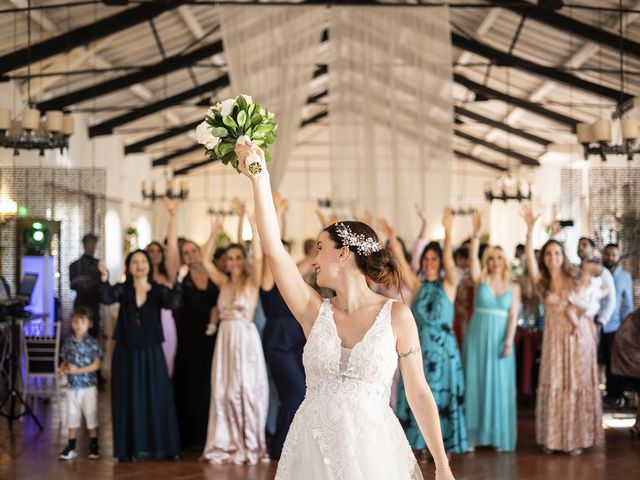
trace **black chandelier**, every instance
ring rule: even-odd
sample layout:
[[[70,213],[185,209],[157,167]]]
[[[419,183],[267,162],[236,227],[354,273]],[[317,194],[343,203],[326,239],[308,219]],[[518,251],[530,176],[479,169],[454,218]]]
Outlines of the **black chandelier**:
[[[188,187],[185,181],[179,182],[179,191],[174,191],[173,183],[170,179],[166,181],[165,191],[162,193],[158,192],[156,188],[156,183],[155,180],[151,182],[151,189],[147,191],[145,182],[143,180],[141,186],[141,192],[142,198],[146,200],[149,199],[153,201],[160,200],[164,198],[172,199],[187,200],[189,193]]]
[[[511,201],[516,201],[520,202],[525,201],[530,201],[532,197],[532,189],[531,182],[527,183],[521,181],[509,175],[501,177],[496,182],[485,185],[485,190],[484,195],[486,200],[491,203],[495,200],[499,200],[504,202]]]

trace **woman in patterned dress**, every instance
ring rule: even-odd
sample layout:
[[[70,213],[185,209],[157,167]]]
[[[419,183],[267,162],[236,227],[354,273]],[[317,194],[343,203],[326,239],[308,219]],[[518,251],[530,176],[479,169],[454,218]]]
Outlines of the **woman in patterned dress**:
[[[547,241],[541,250],[539,262],[536,262],[532,244],[532,229],[539,215],[535,215],[529,205],[523,209],[523,216],[527,225],[526,257],[528,274],[535,285],[544,306],[545,318],[536,408],[536,440],[546,452],[559,451],[575,455],[582,454],[582,449],[603,444],[602,409],[596,360],[597,333],[593,318],[582,315],[578,324],[575,328],[566,315],[569,294],[576,289],[577,283],[575,273],[568,260],[561,244],[554,240]]]
[[[405,260],[393,229],[386,220],[381,220],[381,230],[390,241],[391,248],[400,266],[405,284],[410,285],[413,295],[412,311],[417,323],[423,359],[424,373],[431,388],[438,407],[444,444],[447,451],[454,453],[468,452],[466,424],[464,412],[464,379],[461,359],[457,343],[453,331],[454,308],[453,303],[456,293],[457,277],[452,249],[451,232],[453,213],[448,209],[444,211],[443,224],[445,228],[444,252],[437,242],[431,242],[424,249],[420,264],[424,280],[420,279],[413,271]],[[409,406],[403,383],[399,384],[396,411],[411,445],[416,450],[425,450],[427,446]]]

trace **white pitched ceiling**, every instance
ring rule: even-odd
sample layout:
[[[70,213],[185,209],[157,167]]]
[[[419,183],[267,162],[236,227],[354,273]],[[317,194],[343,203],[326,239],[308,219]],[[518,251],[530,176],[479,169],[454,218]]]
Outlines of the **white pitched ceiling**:
[[[149,22],[144,22],[93,43],[31,64],[31,73],[44,73],[98,69],[81,75],[40,77],[32,80],[31,88],[34,101],[44,100],[132,72],[132,68],[149,65],[162,61],[163,57]],[[615,102],[517,69],[493,65],[486,58],[454,48],[455,72],[500,91],[537,103],[549,109],[582,121],[591,121],[612,111]],[[527,18],[512,49],[513,54],[540,64],[565,70],[577,76],[615,89],[619,88],[619,54],[615,49],[588,42],[575,35]],[[95,125],[117,115],[176,94],[217,78],[226,71],[224,53],[198,62],[190,70],[182,69],[107,95],[96,97],[70,106],[71,110],[92,112],[91,123]],[[453,32],[474,38],[502,51],[508,51],[519,28],[521,15],[508,10],[492,7],[487,0],[452,0],[450,14]],[[166,56],[178,54],[199,40],[198,46],[219,40],[215,7],[204,2],[191,2],[157,16],[153,21]],[[559,143],[570,143],[574,138],[568,128],[529,112],[495,101],[479,101],[464,87],[456,85],[454,95],[456,104],[474,112]],[[106,6],[99,2],[74,6],[71,0],[69,6],[31,11],[31,36],[34,43],[113,15],[130,7]],[[117,128],[116,132],[125,135],[127,144],[138,141],[171,127],[191,123],[202,116],[203,107],[194,107],[197,97]],[[12,10],[27,7],[27,0],[0,0],[0,56],[27,46],[27,14]],[[573,0],[571,8],[563,8],[560,13],[613,33],[618,32],[617,0]],[[464,123],[457,126],[461,131],[534,157],[544,152],[544,147],[464,117]],[[312,158],[322,151],[313,138],[326,139],[326,119],[304,128],[313,135],[300,133],[297,154],[303,155],[306,143]],[[623,7],[634,11],[623,14],[625,37],[640,42],[640,1],[624,0]],[[625,90],[632,95],[640,95],[640,59],[628,56],[625,60]],[[186,133],[152,145],[147,149],[156,157],[193,144],[193,139]],[[456,137],[455,147],[497,163],[505,163],[505,156]],[[309,95],[326,90],[329,79],[324,75],[311,82]],[[319,103],[306,107],[306,118],[327,108],[328,96]],[[201,152],[197,151],[174,161],[181,163],[201,159]],[[328,48],[327,44],[318,50],[317,64],[326,63]],[[44,0],[33,3],[39,6],[60,5],[60,0]],[[430,3],[426,1],[387,0],[379,3]],[[456,8],[462,4],[476,4],[478,8]],[[26,67],[9,73],[25,75]],[[223,97],[229,93],[223,88],[218,95]]]

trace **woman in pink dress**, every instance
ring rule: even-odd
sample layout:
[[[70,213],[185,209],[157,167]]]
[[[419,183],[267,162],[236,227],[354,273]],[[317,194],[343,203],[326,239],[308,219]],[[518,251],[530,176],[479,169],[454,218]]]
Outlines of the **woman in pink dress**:
[[[253,320],[259,296],[259,290],[262,274],[262,252],[257,232],[253,224],[252,250],[253,254],[253,268],[249,272],[246,253],[241,245],[233,244],[226,249],[227,275],[219,271],[207,256],[204,260],[211,279],[221,289],[218,300],[219,324],[211,374],[211,400],[207,438],[202,458],[213,463],[255,464],[268,459],[265,437],[265,428],[268,410],[269,390],[265,360],[260,337]],[[222,225],[215,220],[211,230],[215,238]]]
[[[559,451],[573,455],[581,455],[582,449],[602,444],[603,440],[601,399],[598,384],[596,347],[597,343],[596,327],[592,318],[582,315],[579,319],[578,325],[574,327],[567,316],[568,297],[577,286],[575,273],[568,260],[561,244],[554,240],[549,240],[542,248],[539,262],[536,261],[532,245],[532,231],[537,217],[529,206],[522,212],[528,228],[526,247],[527,270],[542,300],[545,311],[542,351],[536,406],[536,440],[547,453]]]
[[[167,244],[166,249],[163,245],[156,241],[149,243],[145,249],[151,260],[151,264],[153,272],[153,281],[158,284],[163,285],[170,289],[173,287],[178,269],[180,265],[177,236],[175,227],[176,213],[179,202],[166,198],[163,201],[168,210],[170,216],[169,220],[167,236]],[[173,375],[174,361],[177,348],[177,338],[175,322],[172,311],[167,309],[161,309],[161,321],[164,338],[162,346],[170,379]]]

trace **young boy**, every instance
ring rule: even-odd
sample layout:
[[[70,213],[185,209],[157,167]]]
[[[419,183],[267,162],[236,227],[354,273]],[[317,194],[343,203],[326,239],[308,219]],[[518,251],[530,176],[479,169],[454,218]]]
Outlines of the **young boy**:
[[[86,307],[79,306],[74,308],[71,321],[73,335],[67,338],[61,350],[62,363],[59,368],[60,372],[67,375],[68,383],[68,391],[66,397],[66,406],[68,414],[69,440],[67,445],[58,457],[62,460],[71,460],[77,456],[76,445],[77,432],[81,425],[81,420],[83,415],[90,435],[88,459],[96,459],[100,458],[97,435],[98,419],[97,403],[98,405],[97,372],[101,365],[102,351],[96,339],[92,337],[87,333],[91,325],[92,312]]]

